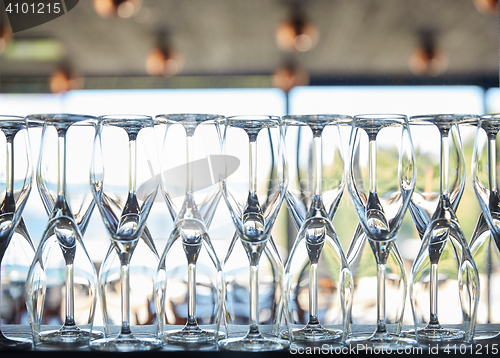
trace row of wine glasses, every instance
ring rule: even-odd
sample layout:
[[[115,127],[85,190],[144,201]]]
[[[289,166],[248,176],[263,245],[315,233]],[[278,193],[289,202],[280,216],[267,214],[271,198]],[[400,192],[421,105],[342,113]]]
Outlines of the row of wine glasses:
[[[6,144],[4,184],[2,256],[15,230],[33,246],[20,216],[31,188],[31,166],[28,127],[42,127],[41,149],[37,170],[37,185],[49,219],[27,277],[27,303],[35,345],[50,347],[54,345],[78,346],[90,343],[91,348],[114,351],[150,350],[162,347],[164,343],[194,345],[217,344],[223,349],[255,351],[285,349],[290,342],[329,342],[387,347],[413,345],[419,342],[470,341],[474,335],[479,295],[479,273],[455,213],[464,187],[465,169],[459,125],[477,125],[474,161],[474,184],[483,212],[471,244],[476,253],[497,236],[496,140],[500,120],[499,116],[435,115],[408,117],[401,115],[320,115],[275,117],[184,114],[149,116],[104,116],[97,118],[82,115],[56,114],[0,118]],[[409,276],[409,293],[415,325],[414,331],[400,332],[408,285],[405,269],[395,241],[408,206],[422,243]],[[144,273],[141,289],[150,292],[159,318],[150,324],[151,331],[132,328],[130,313],[131,275],[140,270],[133,264],[143,258],[154,268]],[[377,277],[377,324],[375,332],[351,331],[354,323],[352,308],[364,276],[374,269]],[[99,210],[111,242],[98,276],[82,240],[95,205]],[[438,318],[439,276],[455,276],[463,321],[461,328],[442,327]],[[346,255],[332,223],[346,183],[360,221]],[[162,193],[175,226],[160,257],[146,221],[158,191]],[[220,199],[224,199],[236,229],[224,261],[220,261],[215,252],[209,232]],[[284,267],[281,261],[271,231],[284,199],[299,233]],[[64,325],[55,331],[43,324],[44,306],[51,280],[56,278],[64,282]],[[92,326],[97,295],[101,298],[105,326],[104,334]],[[3,347],[31,347],[31,343],[0,336]],[[86,297],[88,307],[75,314],[75,294]],[[342,139],[346,129],[350,130],[349,150],[344,158]],[[118,301],[120,314],[117,318],[108,311]],[[159,156],[156,141],[159,131],[163,137]],[[395,295],[385,295],[389,284]],[[387,300],[395,302],[386,313]],[[179,299],[187,304],[173,306]]]

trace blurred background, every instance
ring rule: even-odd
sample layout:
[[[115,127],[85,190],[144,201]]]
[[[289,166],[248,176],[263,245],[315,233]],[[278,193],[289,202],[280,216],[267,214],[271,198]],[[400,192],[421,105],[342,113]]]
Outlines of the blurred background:
[[[67,14],[45,24],[12,34],[2,1],[0,22],[0,113],[15,115],[55,112],[69,112],[96,115],[116,113],[156,114],[165,113],[267,114],[272,115],[325,113],[357,114],[371,112],[390,112],[410,115],[433,113],[500,113],[498,0],[422,0],[410,2],[395,0],[254,0],[250,1],[236,0],[82,0]],[[466,236],[470,239],[480,211],[471,183],[470,166],[475,132],[466,130],[463,137],[467,168],[467,185],[457,213]],[[84,239],[91,258],[98,269],[108,249],[109,239],[96,209]],[[346,251],[357,224],[357,217],[346,190],[333,223]],[[147,224],[161,253],[172,228],[172,222],[164,202],[157,199]],[[233,231],[228,211],[222,201],[210,231],[220,260],[224,259]],[[36,247],[46,226],[47,216],[36,189],[32,193],[23,215]],[[273,233],[284,263],[296,234],[284,204]],[[409,213],[397,241],[408,271],[420,243]],[[20,295],[14,292],[11,296],[12,306],[2,302],[2,321],[27,323],[27,317],[21,312],[14,318],[8,318]],[[41,132],[33,131],[31,136],[33,159],[37,158]],[[96,325],[101,315],[97,310]],[[348,143],[348,132],[343,141]]]

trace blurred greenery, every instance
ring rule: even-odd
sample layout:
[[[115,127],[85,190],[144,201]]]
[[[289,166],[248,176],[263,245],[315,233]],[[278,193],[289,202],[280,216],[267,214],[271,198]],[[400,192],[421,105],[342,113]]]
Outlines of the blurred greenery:
[[[457,215],[466,239],[469,242],[472,235],[478,218],[480,213],[480,208],[473,188],[471,170],[471,166],[474,143],[474,135],[462,136],[466,168],[466,185],[457,211]],[[358,223],[358,217],[353,204],[350,198],[347,188],[345,189],[337,211],[333,221],[334,226],[340,240],[345,253],[347,253],[348,248]],[[407,211],[401,228],[397,238],[397,242],[400,247],[406,240],[419,239],[419,237],[409,211]],[[388,182],[388,178],[397,174],[397,168],[393,170],[381,171],[377,173],[380,176],[379,183]],[[284,219],[286,215],[286,208],[282,208],[280,215],[283,221],[279,220],[281,229],[285,228]],[[383,165],[379,160],[396,160],[397,157],[391,158],[389,156],[379,159],[378,167],[382,169]],[[288,240],[295,240],[296,231],[290,230]],[[334,171],[324,173],[324,181],[328,182],[332,179],[327,174],[334,173]],[[417,250],[413,250],[411,261],[418,254]],[[280,240],[280,245],[286,247],[285,240]],[[402,252],[403,258],[410,259],[408,255]],[[279,236],[284,238],[284,234]],[[286,257],[282,258],[286,261]]]

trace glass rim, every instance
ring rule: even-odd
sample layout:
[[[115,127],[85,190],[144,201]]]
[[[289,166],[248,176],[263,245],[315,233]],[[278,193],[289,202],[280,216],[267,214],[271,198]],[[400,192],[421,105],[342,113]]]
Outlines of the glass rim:
[[[286,115],[282,117],[282,121],[288,124],[296,125],[305,124],[309,124],[314,119],[316,123],[327,124],[349,124],[353,121],[353,117],[349,115],[339,114],[309,114],[305,115]]]
[[[46,113],[44,114],[31,114],[25,117],[28,123],[37,124],[49,123],[53,124],[60,123],[69,123],[67,122],[75,123],[85,121],[96,121],[97,117],[89,115],[82,114],[64,113]]]
[[[260,121],[268,119],[269,120],[275,120],[279,121],[280,120],[280,116],[274,115],[234,115],[225,117],[227,119],[233,121]]]
[[[416,115],[409,117],[409,123],[414,124],[435,123],[439,123],[452,121],[453,123],[462,124],[473,124],[478,122],[480,116],[475,114],[463,114],[443,113],[438,114],[434,114]]]
[[[362,114],[354,116],[352,122],[353,126],[355,126],[359,123],[381,121],[379,122],[388,123],[399,124],[403,125],[408,123],[408,117],[404,114],[377,113],[373,114]]]
[[[29,129],[28,122],[25,117],[21,116],[11,115],[0,115],[0,127],[3,128],[12,128],[13,126],[18,127],[19,131],[21,129]]]
[[[173,113],[171,114],[159,114],[154,117],[155,121],[159,121],[164,120],[171,121],[179,123],[183,122],[194,123],[194,122],[198,123],[202,123],[207,121],[216,120],[223,120],[226,116],[218,114],[194,113]]]
[[[22,116],[12,115],[0,115],[0,120],[5,120],[9,119],[14,120],[22,120],[24,121],[26,117]]]
[[[109,115],[103,115],[98,117],[99,122],[103,124],[110,123],[117,123],[121,122],[125,123],[129,121],[131,122],[148,123],[153,125],[153,117],[146,115],[124,114],[113,114]]]
[[[495,113],[497,114],[489,114],[481,116],[479,120],[477,122],[478,127],[483,129],[487,131],[492,129],[496,130],[500,129],[500,113]]]
[[[482,121],[483,120],[495,120],[500,121],[500,113],[496,113],[492,114],[486,114],[479,117],[481,118],[478,118]]]
[[[27,123],[26,117],[14,115],[0,115],[0,122],[21,122],[27,125],[28,121]]]
[[[282,122],[281,118],[279,116],[269,115],[238,115],[234,116],[225,117],[225,125],[240,124],[245,123],[255,125],[255,123],[264,123],[263,127],[269,127],[280,126]]]

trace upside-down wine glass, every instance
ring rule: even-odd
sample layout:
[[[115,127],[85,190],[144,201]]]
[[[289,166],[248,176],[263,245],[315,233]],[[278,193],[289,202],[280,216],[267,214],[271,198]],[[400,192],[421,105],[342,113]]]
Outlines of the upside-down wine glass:
[[[362,226],[375,256],[377,265],[377,330],[368,338],[352,334],[347,342],[351,344],[358,344],[385,349],[416,344],[414,340],[407,338],[403,338],[388,332],[385,319],[386,303],[385,281],[386,263],[401,225],[415,185],[415,163],[413,149],[407,119],[405,115],[380,114],[355,116],[352,125],[347,176],[348,188]]]
[[[155,120],[166,125],[162,154],[161,186],[175,226],[168,240],[158,268],[155,292],[160,293],[160,334],[167,343],[188,344],[214,344],[218,338],[225,336],[219,330],[221,303],[222,270],[208,233],[209,228],[221,196],[219,181],[220,175],[224,174],[224,159],[220,154],[220,122],[223,116],[204,114],[172,114],[156,116]],[[186,294],[187,310],[185,315],[178,310],[183,306],[174,304]],[[186,321],[183,329],[178,329],[176,325],[184,316]],[[197,318],[197,309],[201,314]]]
[[[500,129],[500,115],[483,115],[479,121],[476,134],[472,164],[472,173],[474,188],[482,211],[470,243],[471,251],[479,271],[481,283],[481,295],[484,299],[486,308],[485,312],[478,311],[478,321],[480,316],[486,316],[482,319],[490,324],[498,322],[494,313],[497,306],[496,289],[499,275],[500,259],[500,193],[498,181],[500,153],[500,141],[497,136]],[[474,339],[489,339],[499,335],[498,331],[475,331]]]
[[[282,333],[282,338],[287,338],[289,334],[292,341],[301,341],[342,342],[348,330],[350,309],[352,301],[353,285],[351,272],[339,240],[331,221],[336,211],[344,189],[344,166],[341,140],[339,126],[350,125],[352,117],[341,115],[304,115],[282,117],[286,129],[285,140],[288,152],[290,180],[286,195],[286,201],[296,226],[299,231],[285,267],[285,310],[291,329]],[[300,307],[304,291],[308,291],[308,307]]]
[[[88,169],[96,121],[95,117],[72,114],[43,114],[27,116],[27,120],[35,125],[43,126],[37,170],[37,182],[40,195],[49,219],[28,274],[26,285],[28,311],[35,341],[38,346],[68,345],[77,346],[88,344],[91,338],[99,338],[103,334],[91,333],[96,301],[96,274],[94,266],[87,252],[82,239],[94,207],[94,202],[88,186]],[[64,323],[60,329],[54,330],[41,325],[46,322],[44,308],[57,286],[56,282],[62,279],[60,284],[64,286]]]
[[[161,348],[161,341],[154,335],[142,335],[138,332],[132,333],[130,322],[130,264],[133,254],[144,231],[146,221],[157,192],[158,184],[158,163],[156,141],[152,117],[147,116],[131,115],[111,115],[100,117],[95,136],[90,176],[91,188],[102,218],[120,262],[121,327],[118,334],[112,336],[108,330],[105,338],[92,341],[91,348],[108,351],[141,351]],[[103,287],[99,287],[101,296],[105,300]],[[106,306],[103,311],[106,315]]]
[[[250,262],[249,283],[249,327],[246,333],[234,325],[232,321],[226,321],[228,337],[218,342],[221,348],[231,350],[265,351],[285,349],[288,345],[288,341],[279,338],[279,320],[282,307],[282,266],[278,256],[271,285],[267,282],[259,283],[259,264],[262,254],[268,245],[275,251],[275,246],[270,235],[286,190],[286,181],[284,169],[285,162],[282,126],[280,117],[264,116],[234,116],[226,118],[223,139],[223,154],[237,156],[240,162],[238,170],[229,177],[225,172],[225,178],[222,182],[222,191],[236,230],[224,263],[224,273],[226,284],[224,294],[224,317],[228,320],[232,320],[238,315],[243,315],[242,308],[226,299],[236,290],[236,284],[228,286],[227,282],[231,275],[242,275],[244,271],[234,272],[226,271],[226,266],[236,252],[235,247],[241,243]],[[271,292],[267,292],[274,303],[266,309],[265,313],[259,311],[259,290],[266,291],[270,288]],[[269,323],[259,327],[259,319],[266,316]],[[230,169],[226,160],[226,172]]]
[[[26,120],[21,117],[2,115],[0,118],[0,130],[3,135],[0,140],[2,142],[3,154],[0,158],[0,186],[3,196],[0,207],[0,264],[7,248],[17,227],[20,225],[22,218],[21,216],[30,192],[33,172],[32,173],[30,146],[28,134],[28,128]],[[0,349],[4,350],[21,349],[30,349],[32,346],[32,341],[18,338],[14,339],[6,337],[0,330]],[[27,241],[30,236],[26,236]]]
[[[417,230],[422,238],[421,247],[412,266],[410,278],[410,298],[414,319],[416,337],[419,342],[470,341],[474,332],[479,296],[479,281],[478,272],[459,223],[456,216],[455,211],[463,191],[465,176],[465,168],[464,157],[458,125],[475,117],[467,115],[442,114],[434,115],[413,116],[410,120],[411,128],[419,142],[423,140],[425,145],[419,145],[419,157],[421,162],[435,162],[435,166],[426,168],[427,183],[423,182],[412,199],[411,211]],[[448,276],[457,283],[457,302],[461,308],[457,316],[463,319],[462,328],[455,328],[443,325],[438,320],[438,293],[439,281]],[[431,156],[433,137],[438,144],[438,158]],[[442,307],[449,309],[450,295],[447,293],[447,299]],[[432,189],[439,184],[438,198]],[[422,309],[427,306],[429,314],[422,314]],[[424,168],[424,164],[416,163]]]

